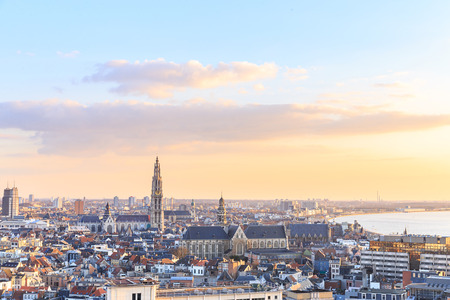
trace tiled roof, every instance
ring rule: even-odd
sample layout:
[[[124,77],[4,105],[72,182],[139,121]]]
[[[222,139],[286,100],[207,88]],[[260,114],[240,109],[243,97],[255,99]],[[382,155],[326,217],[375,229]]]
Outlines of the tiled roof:
[[[80,220],[81,223],[99,223],[101,222],[98,216],[96,215],[84,215]]]
[[[230,225],[228,228],[228,234],[229,238],[232,238],[238,229],[240,227],[237,225]]]
[[[222,227],[220,226],[192,226],[187,228],[187,230],[182,239],[189,240],[225,240],[229,239],[229,238]]]
[[[290,236],[293,237],[297,236],[300,237],[304,235],[306,236],[310,235],[313,236],[315,235],[319,237],[328,237],[328,224],[290,224],[289,226],[290,232]]]
[[[272,238],[286,238],[286,234],[285,229],[283,225],[249,225],[245,231],[247,238],[251,239]]]
[[[148,215],[119,215],[116,220],[116,222],[150,222],[150,216]]]

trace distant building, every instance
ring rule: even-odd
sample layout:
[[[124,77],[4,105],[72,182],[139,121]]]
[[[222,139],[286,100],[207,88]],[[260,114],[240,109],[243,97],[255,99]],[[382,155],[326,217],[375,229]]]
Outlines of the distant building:
[[[33,203],[34,201],[34,195],[32,194],[29,195],[29,201],[28,199],[29,203]]]
[[[53,204],[54,208],[61,209],[62,207],[62,199],[59,197],[58,197],[53,200]]]
[[[80,215],[84,214],[84,201],[79,199],[77,200],[75,200],[74,205],[75,210],[75,214]]]
[[[119,207],[119,200],[118,196],[115,196],[113,202],[114,207],[117,208]]]
[[[4,191],[4,195],[2,199],[2,215],[7,217],[11,219],[18,215],[19,213],[19,202],[18,191],[17,187],[12,187],[14,188],[6,188]]]
[[[134,206],[135,204],[135,200],[137,199],[133,196],[130,196],[129,199],[129,203],[128,205],[130,208]]]
[[[311,209],[309,210],[317,209],[319,206],[317,201],[313,200],[306,200],[301,202],[301,206],[302,208]]]
[[[144,206],[148,206],[150,204],[150,200],[149,196],[145,196],[143,200],[144,200],[143,203]]]
[[[222,196],[221,197],[219,200],[219,206],[217,212],[217,221],[219,225],[226,225],[227,222],[226,217],[226,210],[224,200]]]
[[[279,203],[279,207],[277,208],[281,211],[292,211],[294,209],[294,205],[292,201],[288,200],[282,200]]]
[[[115,218],[111,215],[109,203],[107,203],[105,209],[103,216],[101,218],[96,215],[85,215],[78,221],[78,225],[87,227],[91,232],[100,233],[104,232],[111,233],[118,233],[125,234],[129,230],[133,231],[142,230],[148,230],[150,227],[150,219],[149,215],[119,215]]]

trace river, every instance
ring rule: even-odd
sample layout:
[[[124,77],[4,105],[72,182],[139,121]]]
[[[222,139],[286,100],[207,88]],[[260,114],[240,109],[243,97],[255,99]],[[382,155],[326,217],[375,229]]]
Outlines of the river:
[[[393,213],[371,214],[340,217],[334,219],[337,223],[346,222],[352,222],[356,219],[366,230],[384,234],[390,234],[403,233],[406,227],[408,234],[438,235],[445,236],[450,236],[450,211],[435,211],[432,212]]]

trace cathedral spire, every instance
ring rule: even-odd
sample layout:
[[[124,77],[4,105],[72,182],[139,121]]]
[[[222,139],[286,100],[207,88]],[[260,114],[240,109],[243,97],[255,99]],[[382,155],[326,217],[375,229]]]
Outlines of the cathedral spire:
[[[108,201],[105,207],[105,210],[103,218],[105,220],[110,216],[111,216],[110,208],[109,203]]]
[[[163,195],[162,188],[162,181],[160,167],[159,159],[160,158],[156,157],[156,161],[154,165],[154,174],[152,180],[152,184],[151,205],[149,211],[151,222],[151,226],[157,228],[162,231],[164,230],[164,211],[162,205],[162,199]]]

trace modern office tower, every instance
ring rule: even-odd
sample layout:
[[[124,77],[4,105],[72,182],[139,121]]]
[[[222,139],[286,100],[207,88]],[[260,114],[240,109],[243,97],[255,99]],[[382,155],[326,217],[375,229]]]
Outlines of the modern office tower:
[[[2,215],[12,219],[15,216],[19,214],[19,202],[18,191],[17,187],[12,187],[14,188],[6,188],[4,191],[4,195],[2,199]]]
[[[115,208],[118,208],[119,206],[119,200],[118,196],[115,196],[113,200],[113,204]]]
[[[162,199],[163,195],[162,190],[162,180],[160,172],[160,165],[158,157],[156,157],[156,161],[154,167],[154,173],[152,181],[152,185],[151,204],[149,209],[149,213],[152,227],[155,228],[157,227],[160,231],[164,231],[164,211],[162,205]]]
[[[129,207],[133,207],[135,204],[136,198],[134,196],[130,196],[129,199]]]
[[[75,208],[75,214],[80,215],[84,214],[84,201],[79,199],[77,201],[76,199],[74,204]]]
[[[34,196],[35,195],[31,194],[29,196],[29,203],[33,203],[34,201]]]
[[[62,199],[58,197],[57,197],[53,200],[53,204],[54,208],[61,209],[62,207]]]

